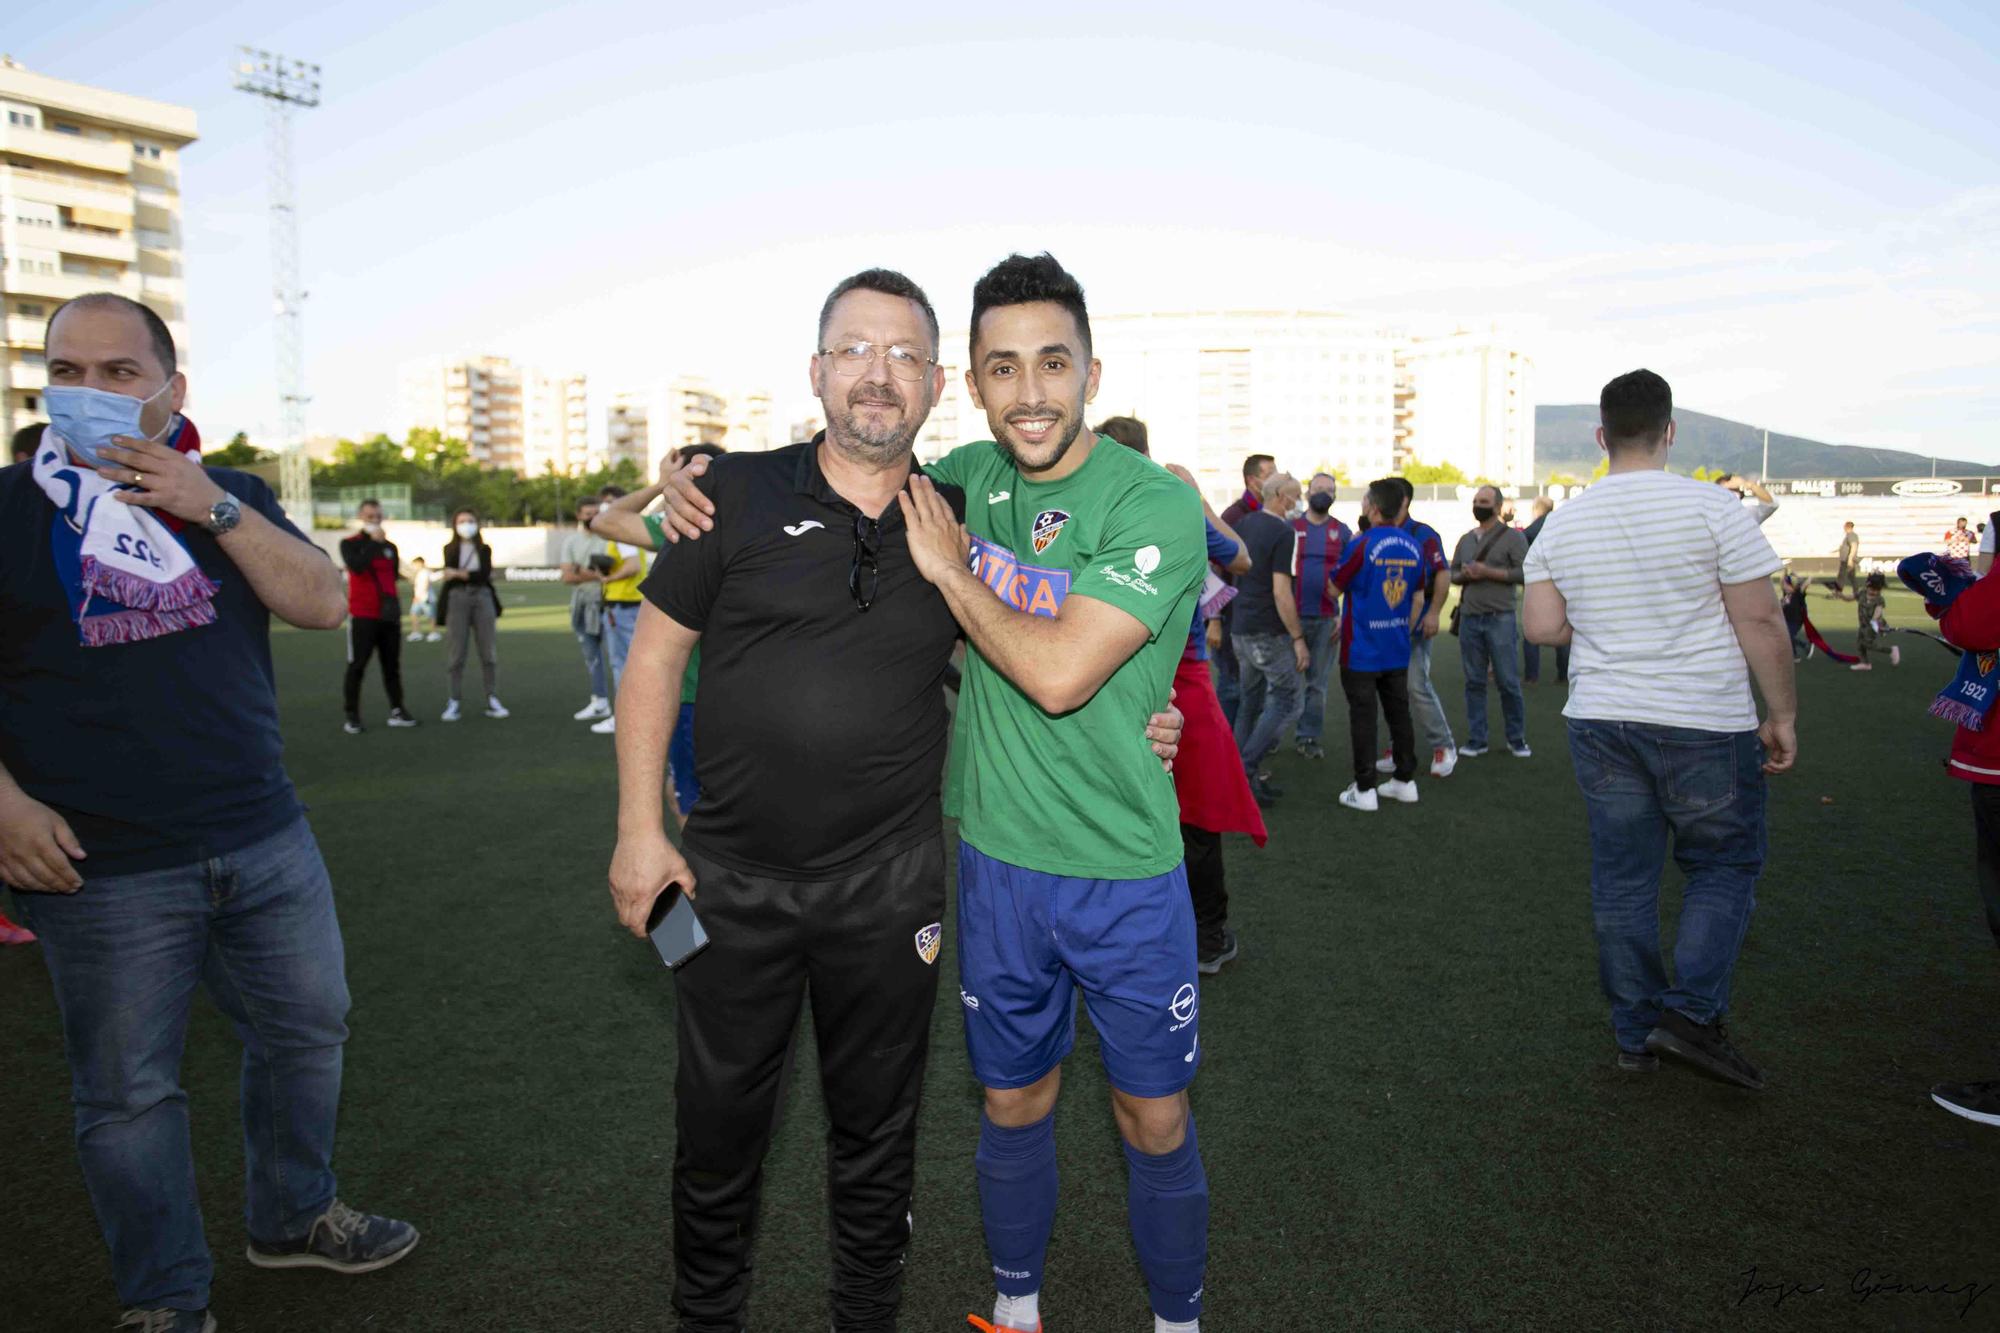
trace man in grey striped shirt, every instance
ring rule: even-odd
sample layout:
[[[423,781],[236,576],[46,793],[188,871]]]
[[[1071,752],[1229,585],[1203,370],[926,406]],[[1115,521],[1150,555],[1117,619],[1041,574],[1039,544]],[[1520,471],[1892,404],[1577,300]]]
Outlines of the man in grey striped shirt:
[[[1585,801],[1592,856],[1592,909],[1620,1070],[1650,1072],[1664,1053],[1738,1086],[1761,1088],[1763,1075],[1730,1042],[1722,1024],[1765,853],[1765,775],[1787,771],[1794,763],[1796,702],[1789,637],[1770,580],[1782,562],[1733,493],[1665,471],[1674,436],[1670,387],[1650,370],[1614,378],[1602,391],[1597,439],[1609,458],[1608,475],[1550,516],[1525,565],[1524,631],[1531,642],[1571,648],[1571,690],[1565,712],[1575,770]],[[1685,882],[1671,981],[1661,951],[1658,898],[1669,833]],[[1753,674],[1767,712],[1760,727],[1751,688]]]

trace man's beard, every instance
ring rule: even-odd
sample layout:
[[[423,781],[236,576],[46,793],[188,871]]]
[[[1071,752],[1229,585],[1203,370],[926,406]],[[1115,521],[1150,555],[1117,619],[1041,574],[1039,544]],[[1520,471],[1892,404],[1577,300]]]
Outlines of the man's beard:
[[[892,463],[910,451],[927,415],[927,410],[913,411],[898,398],[863,395],[858,385],[839,409],[826,402],[829,420],[828,439],[843,449],[877,465]],[[869,422],[856,409],[857,404],[894,405],[901,413],[900,417],[877,424]]]
[[[1082,432],[1083,422],[1082,403],[1079,399],[1076,411],[1064,414],[1069,425],[1056,444],[1053,454],[1043,463],[1031,464],[1024,459],[1007,437],[1007,431],[995,429],[994,433],[996,442],[1019,472],[1031,474],[1049,471],[1061,462]],[[1029,417],[1035,413],[1016,410],[1012,415]]]

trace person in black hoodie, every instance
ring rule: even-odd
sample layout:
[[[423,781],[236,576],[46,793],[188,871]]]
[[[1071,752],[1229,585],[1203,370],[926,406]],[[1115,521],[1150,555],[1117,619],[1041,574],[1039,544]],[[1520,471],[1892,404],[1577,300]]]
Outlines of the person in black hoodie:
[[[446,543],[438,576],[440,588],[437,622],[447,630],[448,701],[441,720],[448,722],[459,721],[461,687],[470,638],[477,638],[488,718],[506,718],[509,714],[496,695],[496,622],[502,610],[492,584],[493,562],[491,548],[479,538],[480,525],[476,511],[461,508],[453,516],[455,536]]]

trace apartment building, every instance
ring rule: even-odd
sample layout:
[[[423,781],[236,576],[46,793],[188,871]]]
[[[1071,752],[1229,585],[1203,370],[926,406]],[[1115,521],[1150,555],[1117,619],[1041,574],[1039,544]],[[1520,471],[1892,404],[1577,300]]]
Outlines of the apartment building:
[[[612,395],[606,410],[606,463],[614,466],[628,459],[645,468],[649,459],[651,413],[647,396],[633,391],[618,391]]]
[[[763,389],[725,390],[701,375],[681,375],[659,386],[653,394],[647,439],[646,464],[649,476],[655,474],[668,451],[687,445],[701,443],[720,444],[732,451],[764,451],[782,442],[774,434],[773,396]]]
[[[195,113],[188,108],[36,74],[10,58],[0,58],[0,308],[0,432],[45,419],[41,393],[46,384],[44,333],[47,316],[65,300],[90,292],[113,291],[146,303],[169,324],[186,364],[188,350],[179,153],[197,138]]]
[[[1412,456],[1429,465],[1454,464],[1469,478],[1486,478],[1509,484],[1528,485],[1535,482],[1535,406],[1532,390],[1532,363],[1526,355],[1493,335],[1460,330],[1446,335],[1415,337],[1398,346],[1396,404],[1398,466]]]
[[[424,427],[465,442],[474,461],[483,467],[512,469],[525,475],[588,470],[593,465],[590,437],[587,376],[546,374],[499,356],[431,357],[403,365],[398,433]]]

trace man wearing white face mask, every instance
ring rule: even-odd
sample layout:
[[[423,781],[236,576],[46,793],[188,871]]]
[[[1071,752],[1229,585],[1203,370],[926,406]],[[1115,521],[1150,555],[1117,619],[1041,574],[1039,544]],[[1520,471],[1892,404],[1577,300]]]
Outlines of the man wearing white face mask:
[[[360,734],[364,729],[359,712],[361,687],[369,659],[379,653],[384,687],[392,706],[386,722],[393,728],[410,728],[419,725],[404,705],[400,664],[401,601],[397,590],[400,565],[398,548],[384,536],[380,502],[369,498],[357,508],[359,531],[343,539],[339,547],[349,586],[348,654],[343,686],[346,734]]]
[[[347,610],[335,569],[286,518],[266,484],[237,470],[203,468],[170,333],[155,313],[121,295],[97,294],[58,307],[46,330],[49,428],[26,465],[0,470],[0,815],[0,878],[41,940],[71,1064],[75,1143],[125,1315],[119,1326],[168,1333],[206,1333],[213,1264],[195,1191],[186,1091],[179,1086],[182,1045],[198,981],[231,1019],[245,1049],[240,1095],[246,1157],[245,1220],[251,1264],[365,1273],[401,1259],[418,1241],[409,1224],[358,1212],[338,1200],[331,1163],[349,1000],[329,875],[283,765],[268,629],[271,614],[301,628],[336,629]]]
[[[493,561],[491,547],[479,538],[480,527],[477,512],[463,508],[454,514],[454,537],[444,546],[443,563],[437,575],[441,585],[437,621],[445,627],[447,638],[448,703],[441,720],[454,723],[461,717],[461,689],[469,643],[477,639],[488,718],[504,719],[510,715],[497,696],[496,620],[502,612],[492,583]]]

